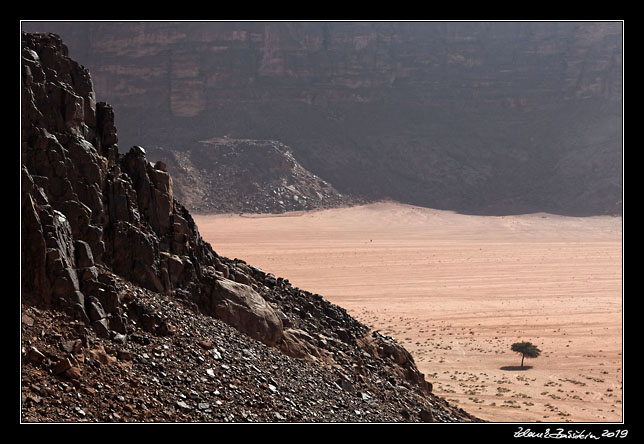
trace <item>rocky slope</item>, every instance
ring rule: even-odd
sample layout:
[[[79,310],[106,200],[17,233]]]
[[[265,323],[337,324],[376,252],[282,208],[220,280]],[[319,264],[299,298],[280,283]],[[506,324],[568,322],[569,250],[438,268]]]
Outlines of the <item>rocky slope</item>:
[[[97,101],[89,71],[68,57],[67,47],[53,34],[22,34],[21,183],[21,381],[21,418],[23,422],[112,421],[307,421],[394,422],[405,421],[474,421],[478,419],[432,394],[432,386],[418,370],[411,355],[393,339],[374,332],[322,297],[291,286],[287,279],[278,278],[240,260],[221,257],[201,237],[189,212],[174,197],[172,179],[160,163],[152,165],[139,145],[121,154],[111,106]]]
[[[23,24],[27,30],[51,30],[63,36],[76,58],[91,69],[98,92],[118,110],[121,141],[182,150],[193,149],[198,141],[218,137],[280,141],[289,146],[303,167],[332,184],[340,193],[376,199],[389,198],[416,205],[484,214],[500,214],[543,211],[577,215],[621,213],[622,201],[622,23],[616,22],[73,22]]]
[[[159,148],[147,149],[148,158],[163,163],[172,177],[174,195],[191,213],[229,213],[233,212],[272,213],[328,208],[363,203],[364,200],[342,195],[333,186],[304,169],[293,156],[291,149],[279,142],[243,139],[217,138],[199,142],[193,149],[181,151]]]

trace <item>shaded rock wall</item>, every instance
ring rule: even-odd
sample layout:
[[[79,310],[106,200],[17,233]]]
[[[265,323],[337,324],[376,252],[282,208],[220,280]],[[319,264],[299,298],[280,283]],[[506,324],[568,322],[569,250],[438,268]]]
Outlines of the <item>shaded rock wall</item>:
[[[192,148],[197,141],[217,137],[277,140],[290,146],[301,165],[331,183],[341,192],[373,198],[387,197],[419,205],[479,213],[546,211],[574,214],[620,213],[621,205],[622,24],[618,22],[356,22],[198,22],[84,23],[25,24],[26,29],[50,29],[63,35],[77,58],[92,69],[97,90],[119,110],[121,140],[180,150]]]

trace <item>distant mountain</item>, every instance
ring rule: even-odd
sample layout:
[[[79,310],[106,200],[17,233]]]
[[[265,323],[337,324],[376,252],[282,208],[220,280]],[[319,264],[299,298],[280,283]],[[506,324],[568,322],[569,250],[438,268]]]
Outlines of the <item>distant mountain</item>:
[[[622,206],[622,171],[623,31],[621,22],[556,22],[122,22],[24,23],[25,30],[58,32],[66,40],[72,56],[91,69],[97,92],[117,109],[119,136],[126,145],[141,144],[181,151],[194,150],[199,141],[215,138],[274,140],[289,146],[301,166],[334,186],[341,194],[374,199],[389,198],[417,205],[481,214],[501,214],[543,211],[571,215],[620,214]]]

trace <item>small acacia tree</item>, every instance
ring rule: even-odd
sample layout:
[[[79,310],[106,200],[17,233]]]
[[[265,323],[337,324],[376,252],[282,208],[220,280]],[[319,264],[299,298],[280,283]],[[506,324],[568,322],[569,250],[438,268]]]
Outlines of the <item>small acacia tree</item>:
[[[518,342],[511,345],[511,350],[518,353],[522,354],[521,366],[523,369],[524,358],[528,357],[529,358],[536,358],[542,353],[536,346],[529,342]]]

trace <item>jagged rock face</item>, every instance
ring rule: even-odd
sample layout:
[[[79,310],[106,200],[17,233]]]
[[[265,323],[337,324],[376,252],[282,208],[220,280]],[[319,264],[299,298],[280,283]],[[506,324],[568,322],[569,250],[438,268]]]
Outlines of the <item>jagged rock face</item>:
[[[244,140],[218,138],[201,142],[188,150],[180,151],[158,148],[148,149],[148,157],[162,162],[174,179],[174,194],[193,213],[228,213],[232,212],[277,213],[333,207],[361,203],[357,198],[342,195],[330,184],[306,170],[299,164],[288,147],[276,141]]]
[[[119,110],[121,139],[179,150],[192,149],[198,141],[218,137],[277,140],[289,146],[303,167],[328,181],[342,193],[395,200],[437,208],[484,213],[547,211],[572,214],[620,213],[621,209],[622,85],[622,25],[618,22],[404,22],[276,22],[135,22],[127,23],[64,23],[23,25],[35,29],[51,29],[64,35],[76,57],[92,68],[97,89]]]
[[[162,163],[149,163],[144,148],[135,145],[125,154],[119,153],[113,109],[103,102],[95,102],[89,71],[67,57],[67,49],[58,36],[48,34],[23,34],[21,184],[22,297],[23,309],[31,313],[24,338],[26,373],[36,378],[63,378],[80,388],[85,373],[102,380],[97,367],[117,360],[106,351],[133,341],[140,345],[181,334],[175,341],[191,360],[194,356],[184,342],[194,334],[182,322],[206,331],[209,336],[225,337],[215,319],[233,327],[241,335],[282,355],[327,366],[340,374],[336,389],[358,395],[374,409],[379,405],[371,396],[354,389],[367,386],[371,392],[378,389],[383,408],[397,410],[390,400],[408,399],[416,413],[396,413],[406,420],[427,420],[436,417],[445,421],[478,420],[431,395],[432,388],[416,366],[411,355],[392,339],[373,331],[321,297],[293,287],[285,280],[238,260],[219,257],[201,237],[189,211],[174,198],[173,182]],[[28,328],[37,324],[41,331],[61,331],[78,337],[60,345],[61,350],[42,352],[31,343],[39,338]],[[131,353],[122,348],[118,358],[127,361]],[[171,365],[180,367],[182,358],[176,358]],[[354,412],[345,417],[352,419],[363,414]],[[38,346],[49,348],[49,339]],[[185,402],[178,409],[186,414]],[[177,311],[175,301],[185,308]]]
[[[23,239],[23,287],[25,299],[70,309],[81,319],[99,323],[104,334],[110,333],[103,308],[116,305],[110,299],[110,282],[104,278],[103,267],[144,288],[169,294],[179,288],[200,291],[201,267],[212,265],[215,254],[201,239],[190,215],[173,197],[172,181],[168,173],[156,168],[147,161],[143,147],[134,146],[125,156],[118,153],[116,130],[110,105],[95,102],[91,79],[86,69],[67,57],[67,48],[56,35],[23,35],[22,177]],[[123,323],[118,310],[110,314],[116,326]],[[182,265],[179,270],[170,264],[168,257],[177,257]]]

